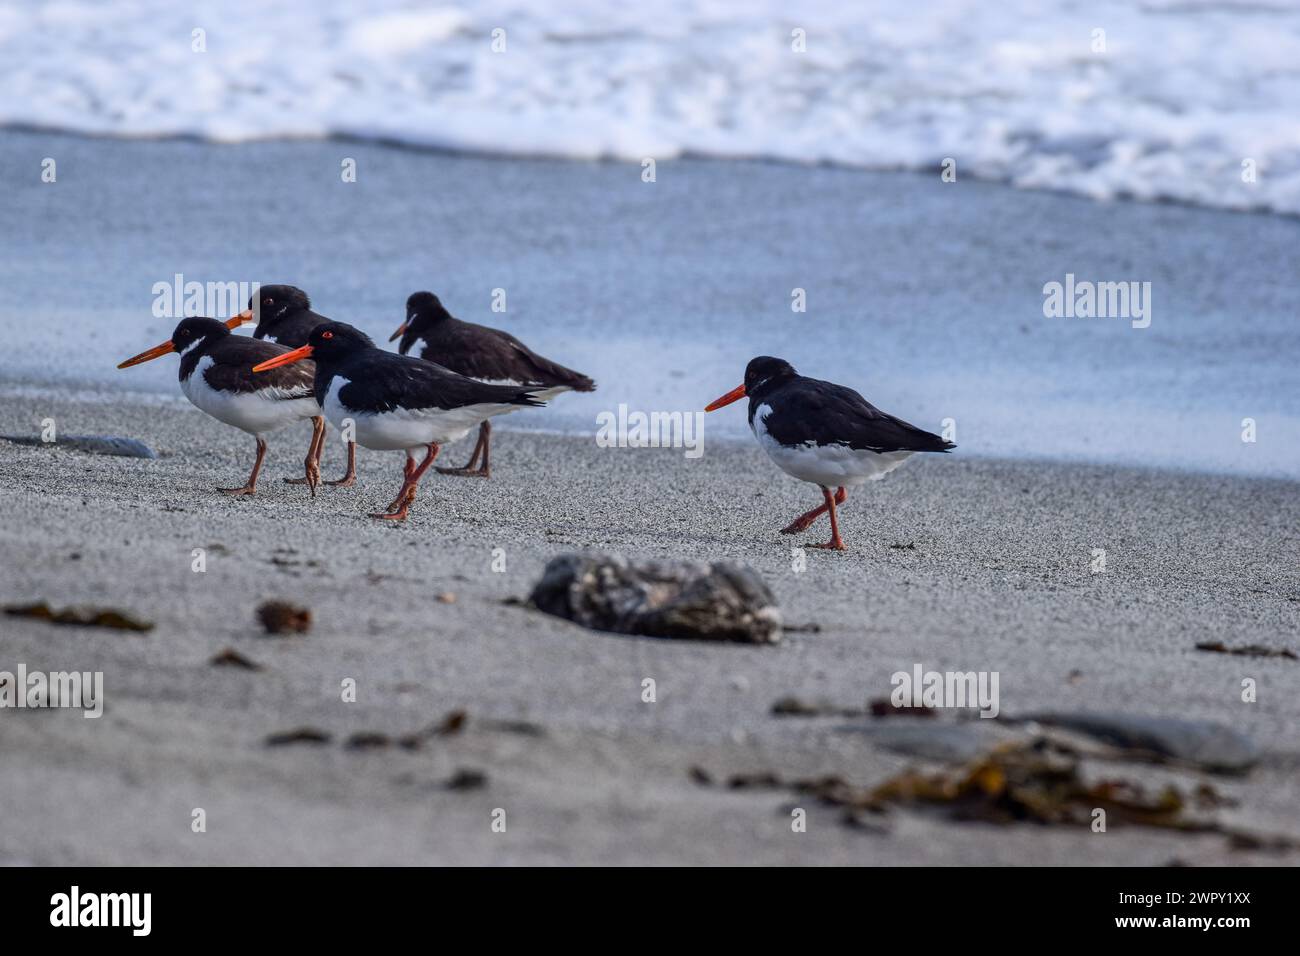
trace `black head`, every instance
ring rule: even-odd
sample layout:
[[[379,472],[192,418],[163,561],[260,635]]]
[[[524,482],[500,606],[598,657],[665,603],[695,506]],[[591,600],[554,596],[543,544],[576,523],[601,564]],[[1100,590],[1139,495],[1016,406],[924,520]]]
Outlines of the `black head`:
[[[328,364],[340,362],[360,351],[377,348],[369,336],[352,326],[342,322],[326,322],[314,329],[307,340],[311,357],[321,364]]]
[[[195,344],[207,340],[214,340],[232,334],[225,322],[213,318],[203,317],[191,317],[181,321],[172,333],[171,341],[176,351],[183,353]]]
[[[778,358],[767,356],[759,356],[751,360],[747,365],[744,378],[745,393],[749,396],[761,396],[798,375],[795,369],[787,362]]]
[[[171,353],[185,353],[196,345],[208,344],[230,334],[230,327],[228,323],[216,319],[204,317],[190,317],[182,320],[175,328],[170,339],[119,364],[119,369],[135,366]]]
[[[310,309],[311,305],[308,295],[302,290],[290,285],[275,284],[262,286],[250,298],[248,306],[249,310],[259,309],[259,319],[258,330],[262,331],[279,321],[293,314]]]
[[[406,319],[389,340],[401,338],[398,348],[399,353],[404,354],[419,340],[425,337],[436,324],[452,317],[435,294],[426,290],[410,294],[406,303]]]
[[[798,376],[793,367],[783,360],[766,356],[760,356],[751,360],[747,365],[743,383],[705,407],[706,412],[716,410],[747,396],[751,399],[750,407],[752,412],[755,401],[781,385]]]
[[[328,321],[315,327],[309,335],[307,344],[253,366],[253,372],[261,372],[308,359],[316,361],[317,381],[320,381],[321,370],[331,365],[337,365],[362,352],[376,349],[372,340],[361,331],[345,323]]]

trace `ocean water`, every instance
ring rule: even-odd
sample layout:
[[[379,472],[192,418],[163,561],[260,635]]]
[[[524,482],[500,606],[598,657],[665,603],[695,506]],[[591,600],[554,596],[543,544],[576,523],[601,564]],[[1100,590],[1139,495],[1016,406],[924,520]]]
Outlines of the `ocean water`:
[[[760,0],[663,0],[641,4],[575,0],[522,4],[514,0],[474,0],[442,5],[404,0],[229,1],[192,7],[169,0],[115,0],[111,3],[9,0],[0,4],[0,125],[126,137],[190,136],[218,142],[337,136],[496,155],[629,159],[699,156],[836,164],[873,170],[934,170],[950,157],[960,175],[1096,198],[1168,199],[1218,208],[1300,212],[1300,5],[1286,0],[928,0],[924,3]]]
[[[306,288],[321,313],[357,325],[382,343],[401,321],[408,293],[431,288],[462,318],[508,329],[540,352],[597,378],[600,390],[509,417],[507,425],[592,433],[604,411],[695,411],[740,382],[746,362],[758,353],[781,356],[809,375],[850,385],[884,409],[936,432],[953,419],[960,455],[1090,460],[1259,475],[1300,476],[1300,335],[1294,288],[1300,219],[1163,204],[1115,203],[931,175],[734,160],[666,160],[647,184],[638,165],[566,160],[505,160],[331,140],[220,145],[190,140],[128,140],[10,131],[0,141],[0,334],[0,403],[16,389],[57,399],[70,388],[108,403],[127,393],[180,402],[174,358],[119,372],[115,363],[167,338],[178,317],[155,315],[158,283],[290,282]],[[1072,274],[1080,280],[1150,282],[1150,324],[1136,329],[1128,318],[1045,317],[1043,288]],[[706,441],[748,439],[743,403],[706,416]],[[57,159],[57,182],[41,182],[42,159]],[[1255,420],[1257,441],[1242,442],[1242,421]],[[345,158],[356,163],[356,182],[340,180]],[[504,290],[505,312],[491,310],[496,289]],[[806,311],[792,310],[796,289],[804,290]]]

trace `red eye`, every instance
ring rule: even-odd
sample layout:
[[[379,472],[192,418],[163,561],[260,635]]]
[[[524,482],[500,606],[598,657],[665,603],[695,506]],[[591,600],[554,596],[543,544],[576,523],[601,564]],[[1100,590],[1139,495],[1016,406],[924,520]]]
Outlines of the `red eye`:
[[[322,339],[332,339],[334,334],[330,331],[326,331],[322,333]]]

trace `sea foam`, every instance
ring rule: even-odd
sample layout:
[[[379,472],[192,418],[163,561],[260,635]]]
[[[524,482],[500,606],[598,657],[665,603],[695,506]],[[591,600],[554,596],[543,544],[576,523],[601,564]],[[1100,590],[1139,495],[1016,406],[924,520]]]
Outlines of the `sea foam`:
[[[344,136],[463,151],[631,161],[695,154],[935,172],[951,157],[959,175],[1092,196],[1175,200],[1216,207],[1300,213],[1300,6],[1254,0],[1099,0],[1086,4],[1029,0],[929,0],[925,3],[659,0],[650,4],[474,0],[443,8],[393,0],[316,0],[267,4],[254,0],[230,0],[197,13],[169,0],[116,0],[113,4],[15,2],[0,6],[1,124],[126,137],[191,136],[225,143],[270,138]]]

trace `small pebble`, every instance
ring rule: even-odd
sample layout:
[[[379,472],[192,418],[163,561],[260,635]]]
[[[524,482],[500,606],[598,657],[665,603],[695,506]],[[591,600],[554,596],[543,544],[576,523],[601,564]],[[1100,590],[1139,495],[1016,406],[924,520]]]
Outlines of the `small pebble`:
[[[256,611],[258,619],[268,634],[305,633],[310,630],[312,623],[311,610],[280,601],[267,601],[258,606]]]

